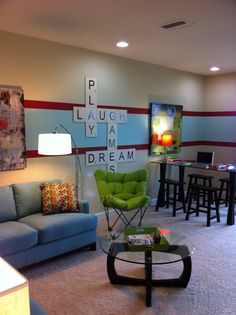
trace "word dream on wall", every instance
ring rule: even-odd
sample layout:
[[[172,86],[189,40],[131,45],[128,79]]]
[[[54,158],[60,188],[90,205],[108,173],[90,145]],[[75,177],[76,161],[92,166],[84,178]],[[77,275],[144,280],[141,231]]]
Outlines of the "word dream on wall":
[[[97,79],[95,78],[85,76],[85,89],[86,99],[85,108],[77,107],[73,107],[73,121],[76,123],[85,122],[86,129],[85,131],[86,137],[97,137],[97,123],[107,123],[108,126],[107,131],[107,150],[105,151],[86,152],[86,166],[107,164],[107,171],[117,172],[117,162],[129,162],[135,160],[135,149],[117,150],[118,128],[118,124],[122,124],[127,123],[127,110],[98,109],[97,108]]]

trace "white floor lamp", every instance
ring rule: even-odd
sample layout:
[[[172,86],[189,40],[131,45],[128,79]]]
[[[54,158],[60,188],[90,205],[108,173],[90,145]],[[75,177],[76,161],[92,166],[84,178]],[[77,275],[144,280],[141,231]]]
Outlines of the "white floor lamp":
[[[71,134],[63,125],[59,124],[58,124],[52,133],[40,134],[38,136],[38,153],[42,155],[67,155],[72,153],[72,142],[75,149],[75,185],[76,195],[78,199],[79,185],[79,180],[81,171],[81,167],[79,157],[79,150],[72,135]],[[59,128],[62,128],[67,133],[57,133],[57,132]]]

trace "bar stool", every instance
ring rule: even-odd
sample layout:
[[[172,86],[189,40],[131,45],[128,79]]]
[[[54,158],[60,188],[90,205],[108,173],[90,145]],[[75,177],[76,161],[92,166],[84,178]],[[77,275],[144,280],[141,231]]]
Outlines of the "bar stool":
[[[176,211],[179,210],[183,209],[183,212],[186,213],[186,209],[184,192],[184,188],[185,182],[181,182],[176,180],[169,179],[165,179],[163,182],[165,186],[165,205],[168,209],[170,204],[173,205],[173,217],[177,216],[176,215]],[[172,186],[173,188],[173,196],[170,195],[170,190]],[[177,207],[177,201],[178,201],[183,205],[178,207]]]
[[[219,199],[217,195],[219,188],[217,187],[212,187],[195,184],[190,185],[190,194],[189,199],[186,216],[186,220],[188,220],[191,213],[196,213],[196,216],[199,216],[199,212],[207,213],[207,224],[208,228],[210,226],[210,222],[211,220],[216,218],[218,223],[219,221],[220,223],[219,203]],[[207,203],[208,204],[204,203],[201,204],[200,199],[202,194],[206,194],[207,198]],[[192,204],[194,200],[194,196],[196,196],[196,203],[195,208]],[[211,216],[211,210],[215,210],[216,212],[215,216]],[[213,201],[215,203],[215,207],[213,203]],[[206,210],[205,210],[201,208],[206,208]]]
[[[229,196],[229,178],[222,178],[218,180],[221,182],[219,196],[219,205],[221,204],[225,204],[225,208],[226,207],[228,206]],[[223,192],[225,192],[225,196],[223,196]]]
[[[186,202],[188,202],[190,194],[190,186],[193,184],[202,184],[203,186],[207,186],[211,187],[212,186],[212,182],[213,176],[199,174],[193,173],[188,175],[189,179],[187,191],[186,198]],[[205,193],[202,194],[203,202],[204,204],[206,201],[206,193]]]

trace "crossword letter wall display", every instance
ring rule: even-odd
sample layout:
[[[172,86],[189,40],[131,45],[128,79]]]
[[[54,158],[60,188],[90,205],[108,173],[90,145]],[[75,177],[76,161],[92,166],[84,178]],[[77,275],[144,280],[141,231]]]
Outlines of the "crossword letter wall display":
[[[85,122],[86,127],[85,132],[86,137],[97,137],[97,123],[107,123],[107,151],[86,152],[86,166],[107,164],[107,170],[114,172],[118,171],[117,170],[117,162],[127,162],[135,160],[135,149],[131,149],[117,150],[118,128],[118,124],[122,124],[127,123],[127,110],[105,109],[97,109],[97,79],[95,78],[85,76],[85,86],[86,104],[85,108],[77,107],[73,107],[73,119],[74,123]]]

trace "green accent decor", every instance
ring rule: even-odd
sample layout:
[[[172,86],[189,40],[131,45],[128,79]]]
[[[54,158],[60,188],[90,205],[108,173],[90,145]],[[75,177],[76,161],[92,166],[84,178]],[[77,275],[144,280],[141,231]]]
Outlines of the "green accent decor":
[[[115,173],[107,171],[101,169],[95,170],[95,177],[100,198],[101,202],[104,207],[106,217],[108,226],[108,231],[110,231],[113,238],[116,235],[112,235],[112,231],[114,227],[119,221],[119,219],[122,220],[125,226],[132,226],[131,223],[138,213],[140,216],[138,225],[141,226],[142,220],[148,206],[150,202],[150,197],[146,195],[148,181],[148,177],[149,173],[146,169],[141,169],[134,172],[128,173]],[[118,217],[116,219],[112,218],[113,222],[112,224],[111,222],[109,213],[112,208]],[[133,211],[133,213],[128,216],[127,212]]]
[[[160,251],[164,252],[167,251],[169,243],[168,242],[164,236],[157,227],[127,227],[123,229],[123,233],[126,241],[128,245],[130,251]],[[141,241],[145,240],[151,240],[150,244],[143,244],[143,242],[138,243],[132,242],[132,237],[134,237],[134,239],[139,239],[139,234]],[[158,243],[155,243],[155,237],[159,237]]]
[[[99,169],[95,171],[95,177],[100,198],[102,203],[104,207],[110,207],[119,209],[123,211],[128,211],[136,209],[142,207],[147,207],[150,202],[150,197],[146,195],[148,176],[148,171],[145,169],[138,170],[134,172],[125,174],[126,173],[114,173]]]

